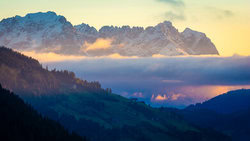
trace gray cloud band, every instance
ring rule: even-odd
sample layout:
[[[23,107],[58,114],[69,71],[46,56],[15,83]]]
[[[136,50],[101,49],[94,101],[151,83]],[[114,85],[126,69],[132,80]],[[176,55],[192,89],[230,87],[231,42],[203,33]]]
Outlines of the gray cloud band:
[[[128,81],[133,80],[138,81],[143,80],[160,81],[163,83],[171,85],[250,85],[250,57],[228,57],[224,58],[220,57],[210,57],[206,58],[202,57],[172,57],[168,58],[157,58],[153,59],[148,58],[134,59],[124,59],[120,60],[112,59],[103,59],[85,60],[78,62],[68,62],[53,64],[60,68],[65,65],[70,69],[77,72],[87,74],[86,77],[97,80],[102,79],[108,80],[110,79],[118,81],[121,80],[123,81],[128,80]]]
[[[150,58],[128,59],[88,59],[80,61],[73,61],[59,62],[47,65],[52,66],[51,68],[64,69],[70,70],[76,72],[77,76],[92,81],[96,80],[100,81],[103,87],[111,88],[116,93],[128,97],[137,97],[155,106],[159,106],[163,105],[168,106],[174,106],[181,107],[198,102],[204,101],[206,97],[212,97],[214,93],[211,93],[210,88],[206,88],[206,86],[216,86],[220,87],[224,85],[226,87],[231,86],[239,88],[248,87],[250,86],[250,57],[228,57],[224,58],[220,57],[168,57],[166,58]],[[191,90],[194,88],[202,88],[200,89]],[[160,101],[156,99],[167,99]]]

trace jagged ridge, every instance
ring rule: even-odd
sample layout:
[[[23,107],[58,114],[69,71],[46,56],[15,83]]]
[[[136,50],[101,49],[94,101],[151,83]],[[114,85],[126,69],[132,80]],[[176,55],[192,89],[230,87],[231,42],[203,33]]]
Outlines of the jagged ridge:
[[[74,26],[62,16],[60,16],[53,12],[44,13],[40,12],[38,13],[28,14],[24,17],[17,16],[15,17],[4,19],[0,22],[0,45],[6,46],[20,50],[33,50],[41,52],[53,52],[63,54],[71,54],[95,56],[100,56],[118,53],[125,56],[151,56],[155,54],[160,54],[169,56],[180,55],[184,55],[219,54],[215,46],[207,36],[203,33],[197,32],[187,28],[184,32],[180,33],[172,24],[171,22],[166,21],[155,26],[150,26],[144,29],[143,27],[134,27],[124,26],[120,27],[108,26],[104,26],[98,32],[95,28],[83,23],[83,24]],[[100,38],[113,40],[110,47],[105,49],[91,50],[86,50],[86,43],[93,43]]]

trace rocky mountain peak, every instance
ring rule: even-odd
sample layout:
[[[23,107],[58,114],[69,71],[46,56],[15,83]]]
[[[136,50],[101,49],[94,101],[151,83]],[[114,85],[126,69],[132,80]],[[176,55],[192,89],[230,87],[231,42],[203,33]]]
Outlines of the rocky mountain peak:
[[[154,26],[150,26],[145,29],[142,27],[136,27],[124,26],[120,27],[114,26],[104,26],[98,31],[93,27],[84,23],[80,25],[73,26],[65,17],[58,15],[54,12],[48,11],[50,12],[42,12],[27,14],[25,17],[17,16],[0,21],[0,45],[1,45],[20,50],[32,50],[46,52],[53,52],[61,54],[86,54],[80,49],[86,42],[93,43],[99,38],[107,39],[112,38],[112,44],[107,50],[96,50],[92,52],[88,52],[87,54],[92,56],[105,55],[116,53],[126,56],[151,56],[155,54],[160,54],[169,56],[187,54],[191,55],[210,54],[219,54],[216,48],[209,38],[207,38],[205,34],[200,32],[194,31],[188,28],[181,33],[169,21],[165,21]]]
[[[202,37],[206,37],[206,35],[205,34],[201,32],[195,31],[189,28],[187,28],[181,33],[183,37],[188,38],[192,36],[197,36],[198,38],[198,36]]]
[[[98,34],[98,30],[97,32],[96,28],[93,27],[88,25],[89,24],[82,23],[82,24],[74,26],[74,27],[77,31],[79,34],[84,33],[84,34],[88,34],[97,35]]]

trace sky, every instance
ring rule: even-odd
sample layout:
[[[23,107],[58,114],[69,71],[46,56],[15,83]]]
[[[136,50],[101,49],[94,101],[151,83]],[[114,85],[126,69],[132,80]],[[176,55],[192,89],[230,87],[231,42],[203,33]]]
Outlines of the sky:
[[[0,19],[11,17],[17,15],[24,16],[28,13],[53,11],[60,15],[62,15],[66,17],[68,21],[75,25],[83,23],[83,22],[95,27],[98,29],[105,25],[115,25],[120,26],[125,25],[146,27],[155,25],[166,20],[172,21],[173,25],[182,32],[187,27],[206,33],[209,38],[214,42],[221,56],[231,56],[235,54],[246,56],[250,56],[250,42],[249,38],[250,30],[250,0],[202,0],[0,0]]]

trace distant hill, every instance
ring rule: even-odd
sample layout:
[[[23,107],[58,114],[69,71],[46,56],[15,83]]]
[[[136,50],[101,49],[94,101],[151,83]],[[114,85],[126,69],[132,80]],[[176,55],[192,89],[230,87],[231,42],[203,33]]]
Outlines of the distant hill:
[[[201,103],[195,104],[197,105],[192,105],[186,108],[186,110],[190,110],[205,109],[214,111],[218,113],[226,114],[230,114],[231,113],[245,110],[250,109],[250,90],[244,89],[240,90],[231,91],[227,93],[220,95],[209,100],[200,104]]]
[[[66,70],[62,71],[53,70],[51,71],[44,69],[40,63],[36,60],[4,47],[0,47],[0,82],[4,88],[6,88],[16,92],[19,94],[26,94],[24,95],[31,94],[39,95],[43,94],[60,93],[74,92],[87,90],[88,91],[95,91],[101,93],[106,93],[101,87],[100,82],[88,82],[75,77],[75,74]]]
[[[166,56],[185,55],[189,55],[212,54],[217,55],[219,54],[215,46],[209,38],[203,33],[192,30],[190,28],[186,28],[183,32],[179,32],[172,24],[171,22],[167,21],[160,23],[155,26],[150,26],[144,29],[143,27],[134,27],[124,26],[120,27],[114,26],[104,26],[98,32],[95,28],[84,23],[80,25],[73,26],[65,17],[49,11],[45,13],[40,12],[36,13],[30,13],[23,17],[19,16],[3,19],[0,23],[0,46],[5,46],[23,51],[27,50],[31,50],[39,52],[52,52],[60,54],[69,54],[91,56],[106,56],[117,53],[123,56],[131,56],[150,57],[155,54],[168,55]],[[104,43],[105,48],[101,47],[92,49],[88,48],[92,45],[96,45]]]
[[[167,141],[165,140],[174,141],[209,141],[213,140],[222,141],[231,140],[226,136],[213,130],[203,129],[188,123],[175,113],[170,111],[151,107],[134,99],[128,99],[112,93],[110,90],[103,90],[99,84],[100,83],[92,83],[78,79],[71,73],[63,71],[50,71],[43,69],[39,63],[35,60],[22,55],[9,49],[4,48],[0,48],[0,55],[2,58],[0,61],[2,68],[7,68],[7,71],[0,71],[0,82],[4,82],[5,86],[11,88],[14,92],[19,91],[19,95],[36,108],[41,113],[51,118],[60,122],[66,128],[71,131],[74,131],[82,136],[87,136],[90,140],[95,141]],[[28,95],[23,92],[32,93]]]
[[[7,90],[2,88],[0,84],[0,136],[0,140],[17,141],[43,141],[47,140],[60,141],[84,141],[81,137],[75,134],[71,134],[66,131],[60,124],[54,121],[47,118],[44,118],[40,115],[29,105],[25,104],[23,100],[16,95]]]
[[[212,128],[225,133],[230,136],[232,136],[233,140],[238,141],[243,141],[250,140],[250,89],[240,89],[242,90],[231,91],[213,98],[203,103],[199,103],[195,105],[192,105],[183,110],[179,111],[179,115],[180,114],[188,121],[199,126],[208,128]]]

